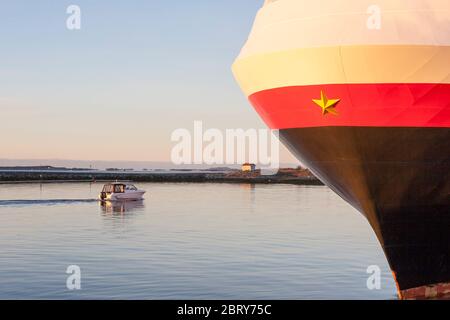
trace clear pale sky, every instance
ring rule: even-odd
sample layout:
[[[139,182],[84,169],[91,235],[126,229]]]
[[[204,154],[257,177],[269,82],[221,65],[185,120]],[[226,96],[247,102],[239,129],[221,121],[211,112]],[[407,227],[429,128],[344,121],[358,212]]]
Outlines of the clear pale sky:
[[[193,120],[203,120],[205,128],[261,128],[265,127],[236,84],[231,72],[231,65],[249,33],[256,13],[263,0],[230,0],[222,1],[200,0],[151,0],[111,1],[103,0],[41,1],[16,0],[0,2],[0,108],[1,114],[0,137],[0,158],[21,159],[133,160],[140,161],[170,161],[170,149],[175,144],[170,141],[171,132],[178,128],[193,129]],[[66,27],[66,8],[72,4],[80,5],[82,12],[81,30],[69,31]],[[284,150],[282,160],[292,160]]]

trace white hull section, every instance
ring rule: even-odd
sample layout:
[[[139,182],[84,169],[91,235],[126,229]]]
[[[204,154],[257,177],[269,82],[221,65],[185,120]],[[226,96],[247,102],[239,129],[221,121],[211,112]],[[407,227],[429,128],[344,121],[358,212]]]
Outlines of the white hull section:
[[[323,0],[319,1],[301,0],[266,0],[265,5],[259,10],[250,36],[239,57],[241,59],[255,55],[301,48],[364,45],[416,45],[449,46],[450,42],[449,30],[450,26],[449,12],[450,8],[448,0],[339,0]]]
[[[133,191],[135,192],[120,193],[108,195],[108,198],[105,200],[116,201],[130,201],[143,200],[143,197],[145,193],[145,191]]]

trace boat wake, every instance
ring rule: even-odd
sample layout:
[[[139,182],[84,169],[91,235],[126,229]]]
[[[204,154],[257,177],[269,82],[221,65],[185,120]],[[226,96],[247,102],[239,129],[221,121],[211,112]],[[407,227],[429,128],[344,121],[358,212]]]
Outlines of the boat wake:
[[[90,203],[97,202],[97,199],[33,199],[35,200],[32,199],[28,200],[0,200],[0,207],[11,206],[26,206],[41,205],[46,206],[66,204],[86,203]]]

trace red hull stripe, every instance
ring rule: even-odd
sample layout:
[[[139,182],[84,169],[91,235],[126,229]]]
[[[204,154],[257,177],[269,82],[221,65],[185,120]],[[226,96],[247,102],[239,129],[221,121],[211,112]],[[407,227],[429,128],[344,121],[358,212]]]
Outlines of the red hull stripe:
[[[450,127],[450,84],[336,84],[334,85],[318,85],[285,87],[266,90],[252,94],[249,98],[256,110],[271,129],[301,128],[329,126],[355,126],[378,127]],[[312,99],[321,99],[321,90],[328,99],[341,99],[334,110],[337,114],[330,112],[323,115],[322,110]]]

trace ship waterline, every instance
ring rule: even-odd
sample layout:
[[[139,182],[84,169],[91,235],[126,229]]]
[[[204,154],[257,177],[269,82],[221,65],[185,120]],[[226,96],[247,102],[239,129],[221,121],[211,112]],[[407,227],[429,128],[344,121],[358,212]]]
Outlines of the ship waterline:
[[[450,3],[436,0],[403,2],[395,1],[381,1],[381,8],[385,4],[384,27],[378,31],[370,30],[365,23],[364,1],[350,1],[344,6],[337,7],[335,1],[323,1],[324,13],[320,15],[316,6],[306,1],[279,0],[265,5],[260,11],[249,39],[233,67],[236,78],[258,113],[269,127],[280,130],[281,139],[297,157],[330,188],[366,216],[376,234],[389,262],[401,298],[434,298],[450,293],[450,118]],[[330,15],[340,19],[334,30],[329,27]],[[410,35],[413,28],[422,30],[415,38]]]

